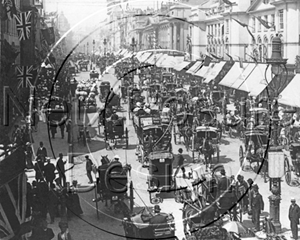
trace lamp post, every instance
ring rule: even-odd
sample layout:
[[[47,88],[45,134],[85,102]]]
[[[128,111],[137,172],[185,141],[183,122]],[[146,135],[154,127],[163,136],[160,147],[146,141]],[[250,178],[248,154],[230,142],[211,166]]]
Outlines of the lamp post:
[[[104,49],[104,69],[106,69],[106,49],[107,41],[105,37],[103,41]]]
[[[270,205],[270,218],[272,218],[277,233],[281,233],[280,212],[281,190],[281,177],[284,176],[284,155],[282,151],[283,146],[278,146],[279,128],[280,121],[278,107],[278,100],[279,94],[286,84],[287,80],[287,76],[288,72],[286,67],[287,59],[283,59],[281,55],[281,49],[282,43],[280,38],[277,33],[272,42],[272,53],[271,58],[266,58],[267,67],[265,73],[265,78],[267,81],[267,72],[269,67],[271,66],[271,78],[272,82],[268,84],[266,89],[270,100],[269,103],[269,110],[271,114],[270,122],[271,126],[271,142],[270,146],[268,150],[268,172],[270,179],[270,190],[273,194],[269,197]]]
[[[87,55],[89,59],[89,43],[87,41]]]
[[[93,56],[92,63],[95,63],[95,40],[93,40],[92,44],[93,42]]]
[[[135,39],[136,38],[132,37],[132,41],[130,45],[131,45],[133,53],[132,56],[131,61],[132,59],[132,71],[133,69],[132,74],[132,82],[134,83],[135,66],[134,61],[134,53],[136,45]]]

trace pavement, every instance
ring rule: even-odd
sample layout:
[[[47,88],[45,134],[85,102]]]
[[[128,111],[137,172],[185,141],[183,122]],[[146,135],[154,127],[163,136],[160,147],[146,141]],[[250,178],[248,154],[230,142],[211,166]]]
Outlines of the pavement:
[[[135,189],[135,207],[140,207],[146,205],[151,207],[146,181],[148,177],[148,172],[146,168],[141,168],[140,163],[136,162],[135,149],[137,142],[137,137],[132,125],[131,121],[126,121],[126,126],[129,130],[129,149],[124,150],[120,143],[117,149],[112,151],[106,151],[103,139],[103,127],[98,132],[98,123],[95,119],[95,112],[91,112],[79,116],[80,121],[85,121],[91,123],[90,130],[95,132],[93,139],[85,146],[80,142],[77,141],[78,127],[77,122],[73,120],[73,138],[72,151],[73,163],[67,163],[67,181],[77,180],[80,187],[89,186],[86,174],[84,160],[84,155],[89,154],[95,165],[99,166],[101,155],[107,155],[111,160],[116,153],[120,156],[123,163],[127,162],[132,165],[131,178],[133,181]],[[99,222],[95,216],[95,207],[99,208],[101,219],[107,219],[100,223],[107,229],[112,229],[112,233],[124,234],[122,227],[117,227],[120,223],[122,219],[115,216],[110,216],[101,204],[98,206],[91,205],[92,194],[80,194],[81,204],[84,210],[84,222],[80,219],[73,219],[69,224],[72,235],[74,239],[91,239],[98,235],[98,239],[120,239],[120,237],[110,235],[91,226],[96,224],[98,226]],[[269,183],[264,183],[263,178],[250,171],[241,171],[238,159],[238,152],[239,146],[244,144],[238,139],[231,139],[225,135],[223,141],[220,145],[221,155],[221,163],[225,165],[225,168],[229,176],[232,175],[242,174],[246,179],[251,178],[258,184],[260,193],[264,196],[265,207],[263,215],[267,217],[269,210],[269,203],[268,196],[271,195],[269,189]],[[36,152],[39,142],[43,141],[51,160],[55,164],[58,153],[62,152],[65,160],[68,160],[70,147],[66,139],[60,139],[60,132],[55,140],[51,139],[45,123],[40,122],[38,132],[33,134],[34,142],[33,146]],[[295,197],[298,204],[300,203],[299,186],[292,187],[288,186],[283,177],[282,182],[282,198],[280,208],[280,221],[282,225],[283,234],[287,239],[291,239],[290,223],[288,219],[288,211],[290,204],[290,196]],[[167,197],[161,205],[164,212],[172,212],[176,220],[176,234],[180,240],[183,236],[181,217],[182,213],[179,209],[182,208],[182,204],[176,203],[173,197]],[[187,162],[187,171],[193,170],[201,172],[205,171],[201,163],[193,163],[190,152],[184,152]],[[109,73],[101,77],[112,82],[114,89],[118,89],[118,83],[113,75],[113,69],[109,69]],[[253,227],[251,220],[247,214],[243,214],[243,224],[249,228]],[[180,171],[177,178],[177,183],[184,185],[191,184],[188,180],[181,178]],[[54,224],[49,226],[56,232],[59,220],[57,218]],[[120,114],[128,119],[128,113],[126,113],[126,105],[124,105],[124,110]],[[173,152],[176,153],[179,147],[183,147],[183,145],[174,145]],[[29,180],[34,178],[34,172],[28,172]],[[86,77],[88,73],[83,73],[79,78]],[[174,171],[177,166],[176,160],[173,165]],[[97,97],[97,105],[102,105]],[[263,237],[261,233],[257,233],[259,238]],[[78,224],[84,224],[79,229]],[[94,180],[97,177],[93,175]],[[89,224],[85,223],[90,220]],[[73,104],[77,104],[74,100]]]

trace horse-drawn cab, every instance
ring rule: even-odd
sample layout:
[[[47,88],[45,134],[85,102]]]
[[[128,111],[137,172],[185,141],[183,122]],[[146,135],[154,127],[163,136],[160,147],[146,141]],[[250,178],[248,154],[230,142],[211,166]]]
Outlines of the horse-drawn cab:
[[[79,64],[79,67],[80,71],[84,71],[82,70],[88,71],[88,64],[89,64],[88,60],[80,60],[78,64]]]
[[[194,86],[190,87],[189,91],[192,97],[196,97],[200,95],[199,94],[201,90],[202,89],[198,86]]]
[[[93,202],[104,201],[106,206],[108,201],[109,200],[113,210],[116,213],[123,213],[124,217],[129,215],[131,211],[132,213],[134,203],[133,190],[132,182],[130,183],[130,187],[128,190],[128,181],[131,168],[129,164],[123,165],[119,162],[110,161],[107,156],[102,156],[101,160],[102,164],[97,168],[99,175],[99,179],[97,183],[97,192],[99,196],[95,199],[93,199]]]
[[[128,146],[128,139],[129,141],[128,134],[128,130],[125,126],[125,121],[127,120],[123,117],[118,117],[118,119],[110,119],[105,121],[104,128],[105,141],[106,145],[106,149],[112,149],[113,147],[116,148],[117,142],[118,141],[126,140],[125,141],[125,147],[127,150]]]
[[[99,87],[100,89],[100,93],[99,97],[101,102],[105,102],[110,92],[111,86],[110,87],[110,82],[108,81],[102,81]]]
[[[258,108],[253,108],[249,109],[249,116],[248,114],[247,119],[249,119],[249,121],[247,121],[247,125],[252,125],[252,128],[254,127],[254,128],[259,125],[263,122],[265,123],[266,127],[268,127],[268,123],[265,122],[268,118],[269,112],[269,110],[265,108],[261,108],[257,107]],[[247,128],[251,128],[251,127],[247,126]]]
[[[99,74],[96,70],[92,70],[90,73],[90,79],[98,79],[99,78]]]
[[[149,209],[145,208],[139,212],[131,215],[126,218],[124,218],[122,223],[125,233],[126,239],[164,239],[168,239],[173,240],[177,239],[175,235],[175,227],[174,218],[172,214],[160,213],[159,214],[165,217],[165,222],[163,222],[158,224],[152,223],[155,222],[153,213]]]
[[[178,100],[179,105],[180,104],[184,104],[184,101],[188,100],[189,96],[189,91],[187,89],[183,88],[178,88],[176,89],[175,90],[175,94]]]
[[[167,91],[170,95],[175,96],[175,89],[177,88],[177,84],[175,83],[167,83],[166,82],[165,87]]]
[[[173,74],[169,72],[163,72],[161,75],[161,82],[172,83],[173,81]]]
[[[197,115],[197,118],[199,125],[206,126],[214,127],[217,128],[221,139],[222,128],[221,124],[217,119],[217,117],[215,109],[209,108],[203,108],[202,110],[201,108]]]
[[[267,159],[264,159],[264,153],[265,153],[268,141],[268,132],[266,131],[256,129],[252,129],[245,132],[244,147],[240,146],[239,151],[239,155],[240,165],[242,169],[243,170],[245,166],[245,162],[248,161],[249,163],[250,168],[255,172],[261,167],[261,164],[264,164],[265,168],[263,170],[267,171]]]
[[[133,87],[129,86],[129,108],[131,113],[136,106],[137,101],[138,102],[142,103],[143,102],[145,98],[142,94],[141,90],[135,87],[131,88]]]
[[[157,196],[160,192],[167,191],[169,191],[174,188],[173,170],[172,165],[173,167],[173,163],[174,157],[172,153],[168,151],[154,151],[156,152],[151,152],[148,157],[149,163],[149,174],[147,178],[148,188],[148,190],[150,194],[150,202],[154,204],[154,201],[158,199]]]
[[[145,166],[145,163],[148,162],[148,156],[151,152],[160,151],[172,151],[171,138],[171,133],[168,125],[161,124],[160,113],[155,114],[143,115],[137,116],[136,114],[133,119],[134,124],[139,142],[139,145],[137,146],[136,155],[138,156],[138,160]]]
[[[223,91],[217,90],[213,90],[211,93],[211,98],[214,106],[218,107],[219,111],[222,107],[222,101],[225,95],[225,92]]]
[[[158,83],[152,83],[154,84],[150,84],[149,88],[150,92],[150,97],[154,98],[156,97],[155,94],[156,93],[161,91],[162,89],[162,85]]]
[[[194,151],[198,151],[198,157],[200,158],[201,155],[203,155],[204,162],[206,166],[208,168],[208,164],[212,164],[212,160],[215,155],[216,161],[218,164],[219,162],[219,145],[218,147],[219,141],[219,133],[217,128],[206,126],[200,126],[196,128],[196,132],[194,138]]]

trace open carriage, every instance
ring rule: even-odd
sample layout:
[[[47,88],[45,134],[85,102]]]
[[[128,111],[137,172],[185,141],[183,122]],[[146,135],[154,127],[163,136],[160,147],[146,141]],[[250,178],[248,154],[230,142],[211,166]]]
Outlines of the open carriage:
[[[173,240],[177,239],[175,232],[175,225],[174,218],[172,214],[160,213],[160,215],[165,216],[165,222],[158,224],[152,223],[153,215],[148,209],[144,208],[139,212],[131,215],[126,218],[124,218],[122,223],[125,233],[126,239],[148,239],[159,240],[157,239]]]
[[[191,87],[190,87],[189,91],[192,97],[196,97],[200,95],[199,94],[201,90],[200,86],[193,86]]]
[[[244,170],[246,161],[248,161],[250,167],[254,172],[258,172],[260,168],[264,174],[267,174],[267,159],[264,159],[264,156],[266,149],[268,141],[268,132],[264,131],[265,130],[253,129],[252,129],[245,131],[244,148],[241,145],[239,149],[239,155],[240,165]]]
[[[208,164],[213,164],[213,158],[216,158],[215,162],[219,164],[219,154],[220,150],[219,149],[219,133],[217,128],[206,126],[200,126],[196,128],[196,132],[194,135],[194,141],[193,145],[194,147],[194,151],[198,152],[198,158],[200,159],[201,156],[203,156],[204,162],[207,168]]]
[[[223,220],[223,213],[232,219],[242,221],[241,213],[239,217],[237,210],[240,206],[234,185],[229,177],[222,178],[220,172],[222,169],[226,170],[227,174],[232,172],[228,172],[224,165],[218,164],[213,167],[211,172],[197,172],[198,178],[192,184],[194,193],[199,197],[194,201],[190,198],[183,198],[183,213],[182,217],[184,226],[184,231],[186,234],[186,239],[201,240],[203,239],[208,240],[228,240],[228,234],[226,230],[222,228]],[[225,190],[220,190],[221,184],[224,189]]]
[[[175,83],[167,83],[166,82],[165,87],[167,91],[171,96],[175,96],[176,95],[175,92],[176,87],[177,89],[177,84]]]
[[[110,92],[111,86],[110,87],[110,82],[108,81],[102,81],[99,87],[100,89],[100,91],[99,98],[101,102],[105,102]]]

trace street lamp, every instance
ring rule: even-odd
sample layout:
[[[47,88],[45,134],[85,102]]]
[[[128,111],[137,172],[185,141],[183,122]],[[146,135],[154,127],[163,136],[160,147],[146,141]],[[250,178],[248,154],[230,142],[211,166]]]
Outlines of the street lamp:
[[[132,79],[133,81],[131,82],[134,82],[135,66],[134,61],[134,52],[136,45],[135,39],[133,36],[132,39],[131,45],[133,53],[132,56],[132,71],[133,69],[132,74]]]
[[[104,49],[104,69],[106,69],[106,49],[107,41],[105,37],[103,41]]]
[[[95,63],[95,40],[93,40],[92,44],[93,42],[93,58],[92,61],[93,59],[92,63]]]
[[[87,41],[87,55],[89,59],[89,43]]]
[[[278,102],[279,94],[285,86],[287,81],[288,72],[286,67],[287,59],[283,59],[281,55],[281,51],[282,43],[280,38],[277,33],[272,42],[272,53],[271,58],[266,58],[267,67],[265,73],[265,78],[267,81],[267,75],[268,69],[271,65],[271,78],[272,82],[269,83],[266,89],[269,97],[272,101],[269,102],[269,110],[272,114],[271,119],[271,141],[270,146],[268,150],[268,172],[270,179],[270,190],[273,194],[269,197],[270,205],[270,218],[272,218],[277,233],[281,232],[280,214],[281,188],[281,178],[284,174],[284,156],[282,150],[283,146],[278,146],[279,130],[280,119],[279,117]]]

